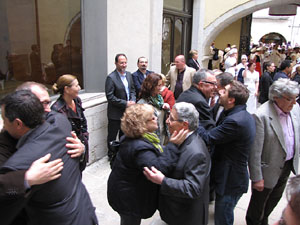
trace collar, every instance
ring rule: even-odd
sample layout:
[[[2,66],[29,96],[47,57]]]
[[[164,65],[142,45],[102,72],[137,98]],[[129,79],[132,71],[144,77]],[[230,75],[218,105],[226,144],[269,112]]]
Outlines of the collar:
[[[207,99],[203,92],[196,87],[197,86],[192,85],[191,87],[193,87],[196,91],[197,89],[197,92],[201,94],[208,104],[209,99]]]
[[[126,72],[125,70],[124,74],[122,74],[117,70],[116,70],[120,77],[126,77]]]
[[[28,138],[29,140],[30,136],[32,136],[36,130],[39,130],[36,135],[38,135],[43,132],[44,132],[44,131],[49,125],[50,124],[46,121],[44,121],[43,124],[40,125],[35,128],[34,128],[30,130],[24,135],[20,138],[16,146],[17,150],[18,149],[24,145],[27,140]],[[34,136],[33,137],[34,139]]]
[[[183,72],[179,72],[179,69],[176,68],[178,73],[184,73],[186,69],[186,65],[183,70],[181,71]]]
[[[274,101],[273,103],[275,110],[280,118],[280,116],[282,116],[286,117],[290,115],[290,112],[286,113],[281,110]]]
[[[62,95],[61,95],[54,104],[56,105],[57,109],[57,110],[61,110],[62,108],[66,107],[66,103],[63,98]]]
[[[226,110],[224,110],[225,117],[226,116],[233,114],[234,114],[243,110],[246,110],[246,104],[242,105],[237,105],[230,109]]]

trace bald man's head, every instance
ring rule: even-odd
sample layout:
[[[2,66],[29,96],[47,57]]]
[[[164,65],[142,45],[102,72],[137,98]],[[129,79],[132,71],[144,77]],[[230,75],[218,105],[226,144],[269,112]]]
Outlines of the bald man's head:
[[[185,57],[183,55],[179,55],[177,56],[176,56],[175,60],[175,64],[176,68],[180,71],[184,70],[186,65],[185,62]]]

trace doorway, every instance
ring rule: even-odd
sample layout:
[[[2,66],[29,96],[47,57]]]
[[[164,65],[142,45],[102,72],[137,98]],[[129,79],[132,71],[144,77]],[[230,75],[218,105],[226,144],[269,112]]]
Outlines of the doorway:
[[[192,10],[193,0],[180,0],[170,1],[165,0],[164,3],[163,24],[162,39],[162,57],[161,70],[163,74],[167,74],[176,56],[182,54],[187,56],[191,46],[192,19]]]

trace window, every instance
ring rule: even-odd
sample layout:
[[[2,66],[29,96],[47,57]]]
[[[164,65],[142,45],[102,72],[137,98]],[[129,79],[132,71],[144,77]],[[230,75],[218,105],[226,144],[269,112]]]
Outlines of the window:
[[[169,70],[171,64],[174,60],[177,55],[182,54],[187,56],[191,46],[191,39],[192,17],[192,7],[193,1],[189,0],[164,0],[163,28],[162,35],[162,59],[161,70],[163,74],[166,74]]]
[[[0,2],[0,12],[1,18],[0,31],[0,96],[6,93],[14,90],[17,86],[26,81],[34,81],[42,83],[50,88],[60,75],[68,73],[77,76],[81,86],[83,86],[82,57],[81,25],[80,8],[81,0],[56,0],[48,1],[26,0],[4,0]]]

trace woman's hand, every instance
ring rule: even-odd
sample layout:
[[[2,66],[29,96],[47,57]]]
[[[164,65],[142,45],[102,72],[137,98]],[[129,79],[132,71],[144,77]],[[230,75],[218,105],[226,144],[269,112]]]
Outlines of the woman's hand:
[[[65,139],[69,142],[66,145],[66,146],[69,150],[67,152],[71,157],[72,158],[80,157],[85,151],[85,147],[83,143],[81,141],[77,136],[75,132],[73,130],[71,133],[72,137],[68,137]]]
[[[186,138],[187,134],[188,134],[189,130],[180,129],[182,130],[178,131],[180,132],[174,131],[172,134],[170,138],[170,142],[175,143],[173,144],[179,145],[183,143]]]
[[[170,105],[168,103],[164,103],[162,107],[163,109],[168,110],[170,109]]]

